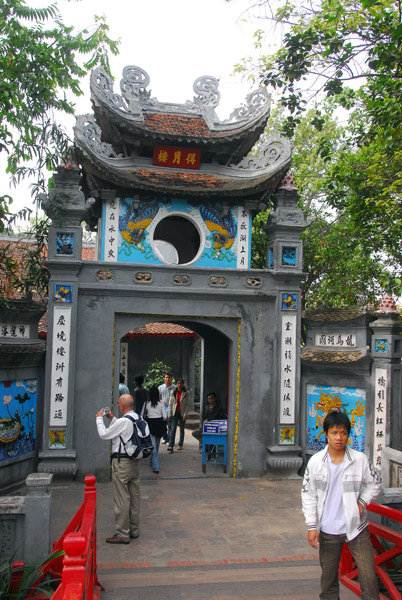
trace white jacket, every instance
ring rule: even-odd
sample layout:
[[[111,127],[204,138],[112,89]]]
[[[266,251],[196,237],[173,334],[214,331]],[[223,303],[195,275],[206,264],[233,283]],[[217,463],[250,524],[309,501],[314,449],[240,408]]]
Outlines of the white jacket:
[[[352,540],[368,525],[367,518],[367,511],[365,510],[360,518],[358,500],[365,507],[378,495],[381,489],[381,477],[371,464],[366,455],[350,448],[346,447],[346,463],[342,475],[342,496],[346,527],[346,534],[347,540]],[[302,500],[302,508],[308,529],[320,529],[321,521],[329,483],[329,471],[327,462],[328,452],[328,445],[326,448],[313,455],[309,461],[305,472],[301,494]]]

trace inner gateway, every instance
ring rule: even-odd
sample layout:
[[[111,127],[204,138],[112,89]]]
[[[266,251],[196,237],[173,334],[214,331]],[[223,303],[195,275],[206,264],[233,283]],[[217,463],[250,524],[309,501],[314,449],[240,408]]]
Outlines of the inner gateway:
[[[200,235],[195,225],[188,219],[179,215],[171,215],[161,220],[156,227],[154,233],[153,237],[155,248],[160,257],[165,263],[172,264],[184,264],[192,262],[198,254],[200,247]]]

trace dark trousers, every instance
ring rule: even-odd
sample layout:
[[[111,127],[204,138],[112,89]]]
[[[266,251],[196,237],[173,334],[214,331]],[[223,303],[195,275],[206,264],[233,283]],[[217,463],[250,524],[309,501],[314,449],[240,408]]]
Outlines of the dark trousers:
[[[170,423],[169,434],[168,446],[173,447],[175,443],[176,429],[179,424],[180,433],[178,446],[183,446],[184,441],[185,427],[185,422],[182,417],[181,412],[176,410],[175,413],[171,419]]]
[[[339,600],[339,589],[338,570],[343,546],[346,541],[346,535],[333,535],[319,532],[319,555],[322,572],[321,581],[321,592],[319,596],[321,600]],[[359,573],[358,577],[362,592],[361,596],[362,600],[379,600],[379,594],[375,568],[374,554],[369,532],[367,526],[357,537],[347,543],[358,569]]]

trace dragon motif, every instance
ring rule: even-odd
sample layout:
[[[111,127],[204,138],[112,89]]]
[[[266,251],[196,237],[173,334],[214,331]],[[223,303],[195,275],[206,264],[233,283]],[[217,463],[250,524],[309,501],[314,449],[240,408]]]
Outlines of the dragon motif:
[[[230,212],[227,216],[223,216],[217,209],[212,207],[210,203],[199,205],[199,211],[201,216],[212,235],[216,252],[213,258],[216,258],[220,253],[223,247],[224,249],[229,250],[233,244],[237,231],[237,225]]]
[[[318,413],[323,413],[321,414],[317,414],[316,425],[317,429],[320,425],[321,429],[316,437],[316,441],[324,432],[322,428],[324,419],[331,409],[336,408],[341,408],[342,404],[342,400],[340,396],[336,395],[332,395],[331,393],[324,393],[321,387],[321,393],[319,401],[314,403],[314,406]]]
[[[140,251],[145,251],[144,247],[141,244],[145,234],[146,230],[158,213],[159,207],[157,203],[146,203],[140,202],[137,209],[133,209],[128,202],[122,201],[123,205],[126,209],[123,215],[119,217],[119,227],[120,233],[125,241],[130,244],[134,244]]]

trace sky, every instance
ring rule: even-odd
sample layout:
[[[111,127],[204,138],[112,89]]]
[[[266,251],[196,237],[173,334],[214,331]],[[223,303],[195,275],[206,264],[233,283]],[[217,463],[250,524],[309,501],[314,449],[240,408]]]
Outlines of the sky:
[[[253,0],[166,0],[87,0],[75,1],[59,0],[58,5],[66,24],[73,24],[77,30],[89,26],[94,22],[93,15],[104,15],[110,28],[110,37],[114,39],[121,38],[120,53],[117,57],[111,56],[111,71],[115,78],[115,90],[119,92],[119,81],[124,67],[130,65],[140,66],[150,77],[151,95],[164,102],[183,102],[194,99],[193,82],[200,76],[211,75],[219,79],[220,103],[216,111],[221,119],[228,118],[231,112],[245,102],[247,94],[259,85],[253,85],[240,75],[233,76],[234,67],[243,57],[256,54],[253,44],[253,33],[261,24],[250,18],[247,12],[253,4]],[[14,197],[13,210],[19,210],[26,205],[31,205],[29,185],[26,181],[17,190],[13,189],[9,193]],[[75,99],[77,114],[91,113],[89,82],[83,82],[84,97]],[[1,192],[6,192],[7,177],[4,173],[4,163],[0,163]],[[47,4],[46,0],[26,0],[29,5],[39,7]],[[66,121],[66,126],[70,132],[75,120]]]

